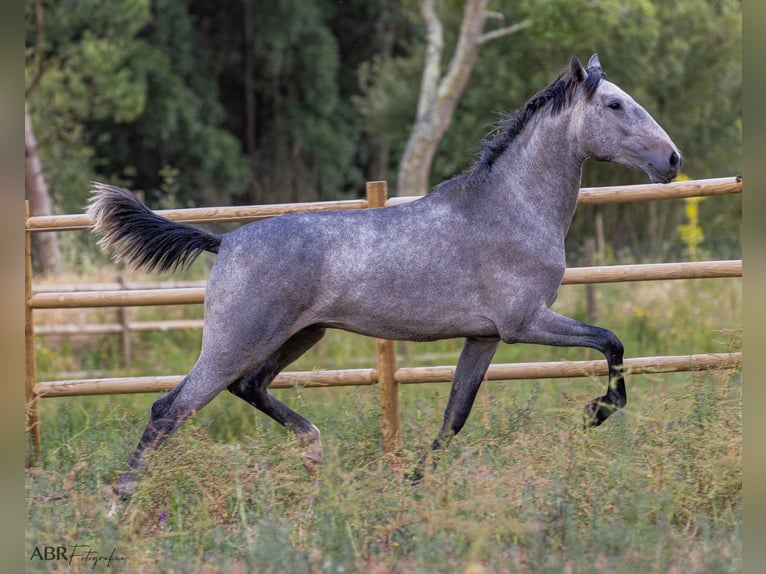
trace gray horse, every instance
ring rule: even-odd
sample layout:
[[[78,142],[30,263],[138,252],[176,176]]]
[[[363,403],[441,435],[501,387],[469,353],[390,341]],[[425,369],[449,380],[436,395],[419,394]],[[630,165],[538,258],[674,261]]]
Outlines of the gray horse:
[[[380,338],[419,341],[465,337],[441,429],[431,448],[444,448],[465,423],[480,385],[499,342],[590,347],[604,353],[609,370],[607,391],[585,407],[585,427],[599,425],[628,400],[622,373],[623,345],[613,332],[577,321],[550,311],[565,270],[565,240],[575,209],[585,159],[616,162],[646,172],[652,181],[666,183],[678,175],[683,158],[667,134],[633,98],[607,79],[595,53],[586,67],[573,55],[567,70],[498,126],[470,170],[437,186],[431,193],[411,203],[375,209],[286,215],[246,225],[222,236],[159,217],[123,189],[95,183],[88,210],[102,247],[113,246],[115,258],[145,269],[167,270],[191,262],[202,250],[218,253],[206,287],[202,348],[198,361],[178,386],[152,404],[150,419],[126,470],[113,489],[128,498],[147,449],[156,447],[182,423],[226,388],[298,435],[308,466],[322,462],[320,432],[312,423],[272,396],[267,388],[278,373],[320,340],[328,327]]]

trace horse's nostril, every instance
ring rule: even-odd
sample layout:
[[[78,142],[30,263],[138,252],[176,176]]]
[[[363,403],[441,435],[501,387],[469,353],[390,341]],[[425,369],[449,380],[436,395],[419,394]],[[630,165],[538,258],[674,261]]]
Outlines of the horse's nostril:
[[[670,162],[670,166],[676,168],[674,167],[680,166],[681,159],[679,155],[679,154],[674,151],[671,154],[669,162]]]

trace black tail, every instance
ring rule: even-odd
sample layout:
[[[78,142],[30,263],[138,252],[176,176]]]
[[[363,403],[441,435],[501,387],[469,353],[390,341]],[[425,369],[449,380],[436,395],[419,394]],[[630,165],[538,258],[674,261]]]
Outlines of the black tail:
[[[126,189],[94,182],[87,212],[93,221],[92,230],[102,235],[99,244],[102,248],[115,247],[114,259],[124,261],[134,268],[143,268],[148,271],[157,270],[162,272],[187,266],[203,251],[217,253],[222,237],[189,225],[168,220],[154,213]]]

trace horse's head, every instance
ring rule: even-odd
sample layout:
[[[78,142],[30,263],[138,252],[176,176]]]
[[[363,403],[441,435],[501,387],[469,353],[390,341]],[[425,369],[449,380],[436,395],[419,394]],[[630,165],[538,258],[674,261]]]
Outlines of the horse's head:
[[[580,142],[588,157],[601,161],[610,161],[646,172],[653,182],[667,183],[678,175],[683,161],[681,153],[664,130],[632,97],[613,83],[604,79],[596,84],[588,81],[589,75],[604,76],[598,57],[595,53],[585,68],[575,54],[570,61],[569,70],[573,82],[585,86],[596,86],[594,91],[581,89],[574,103],[572,127],[574,131],[573,136]]]

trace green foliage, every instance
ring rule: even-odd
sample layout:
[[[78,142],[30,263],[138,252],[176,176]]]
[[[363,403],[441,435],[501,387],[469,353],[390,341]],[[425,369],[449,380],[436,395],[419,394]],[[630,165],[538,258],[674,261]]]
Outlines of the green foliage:
[[[345,36],[352,23],[341,17],[341,9],[321,0],[307,2],[240,3],[224,11],[208,3],[194,3],[193,12],[209,25],[199,32],[209,47],[209,54],[218,83],[226,89],[221,98],[225,103],[228,128],[242,143],[249,160],[252,178],[249,188],[234,199],[241,201],[258,202],[301,201],[338,198],[352,183],[358,189],[363,186],[363,179],[353,162],[359,135],[354,109],[344,104],[354,90],[349,80],[351,70],[342,68],[342,57],[351,62],[357,62],[359,52],[370,52],[367,47],[343,55],[340,49],[347,49]],[[350,8],[371,18],[378,4],[372,3],[364,10],[358,6]],[[372,26],[373,20],[361,26]]]
[[[379,446],[376,390],[336,391],[332,402],[322,402],[323,391],[304,391],[311,398],[300,408],[323,429],[327,463],[316,480],[309,480],[300,464],[300,448],[288,434],[274,432],[236,410],[227,414],[229,426],[241,428],[233,442],[212,440],[204,423],[187,425],[155,455],[130,505],[116,518],[107,518],[108,498],[104,493],[132,444],[126,429],[141,429],[146,402],[135,399],[55,399],[43,405],[45,463],[27,473],[27,550],[38,544],[86,540],[102,553],[112,550],[128,559],[122,571],[149,568],[201,571],[317,572],[362,571],[553,572],[566,571],[622,572],[651,571],[728,572],[741,570],[741,388],[737,376],[685,375],[672,385],[633,379],[634,405],[595,432],[583,433],[568,415],[577,405],[560,399],[546,384],[531,392],[526,385],[491,384],[480,394],[473,419],[421,485],[413,487],[404,475],[428,444],[423,432],[436,427],[442,403],[425,397],[430,388],[407,388],[404,395],[419,395],[418,405],[427,423],[423,429],[410,424],[419,418],[407,401],[402,408],[406,427],[402,457],[397,461],[384,459]],[[542,393],[543,401],[509,426],[508,417],[532,392]]]
[[[41,2],[43,27],[37,25],[36,2],[26,3],[26,45],[28,102],[56,212],[76,212],[82,209],[91,179],[103,179],[142,191],[151,206],[177,207],[210,204],[322,200],[361,194],[365,179],[385,177],[391,184],[414,117],[423,62],[424,32],[417,1],[391,2],[383,0],[339,3],[324,0],[259,3],[249,0],[225,6],[194,0]],[[583,57],[599,51],[607,73],[658,118],[685,154],[685,171],[692,179],[736,175],[741,163],[741,1],[693,0],[670,4],[656,0],[603,1],[573,0],[496,0],[488,8],[505,16],[505,20],[487,19],[487,31],[530,18],[533,26],[484,45],[452,124],[438,148],[430,180],[435,184],[466,169],[498,113],[512,111],[550,80],[575,51]],[[592,235],[595,210],[600,210],[612,252],[625,260],[663,260],[683,256],[685,247],[676,232],[684,217],[682,203],[582,206],[569,237],[570,260],[577,261],[583,239]],[[706,238],[701,247],[714,258],[738,257],[741,205],[738,199],[713,198],[699,207],[699,221]],[[644,175],[611,165],[588,163],[584,172],[584,186],[646,182]],[[444,26],[446,70],[462,16],[463,2],[438,2]],[[170,172],[175,173],[172,197],[164,187]]]
[[[135,35],[150,19],[148,2],[114,2],[108,7],[99,2],[62,2],[42,3],[42,27],[38,30],[35,24],[35,2],[27,2],[27,85],[33,88],[27,99],[45,167],[56,166],[45,170],[56,207],[60,210],[81,211],[88,183],[96,171],[99,160],[88,140],[87,123],[114,116],[119,122],[131,121],[139,115],[146,102],[146,87],[142,77],[132,70],[129,63],[146,47]]]
[[[240,144],[223,126],[225,115],[219,101],[218,87],[210,71],[209,56],[201,49],[188,3],[158,1],[153,3],[152,23],[143,32],[147,48],[132,64],[146,78],[147,104],[135,122],[119,127],[115,125],[115,118],[94,127],[94,132],[109,135],[97,139],[99,153],[106,158],[104,169],[130,182],[134,188],[145,190],[148,201],[164,199],[166,207],[171,207],[160,190],[169,168],[177,172],[176,208],[208,203],[212,197],[228,198],[231,194],[240,193],[246,188],[250,175]]]
[[[243,189],[249,175],[235,138],[219,127],[223,116],[217,101],[216,87],[200,70],[205,61],[197,49],[189,14],[182,3],[115,2],[85,2],[43,3],[43,25],[39,30],[35,23],[34,3],[27,3],[27,84],[31,86],[39,73],[39,83],[31,90],[28,100],[56,210],[66,212],[82,211],[91,179],[104,179],[148,191],[150,197],[161,181],[161,171],[173,165],[181,175],[182,205],[195,204],[199,188],[215,187],[222,195]]]
[[[636,98],[664,126],[685,154],[685,170],[693,179],[737,175],[741,164],[741,3],[700,0],[672,4],[650,0],[594,2],[579,0],[506,1],[494,3],[490,8],[506,15],[505,25],[530,18],[534,25],[520,33],[482,45],[482,50],[454,118],[437,151],[431,175],[432,185],[463,171],[474,159],[479,140],[486,135],[498,112],[511,112],[552,79],[574,52],[585,58],[598,51],[608,75]],[[594,235],[594,212],[600,209],[612,251],[618,254],[628,254],[632,260],[666,260],[683,256],[684,246],[675,231],[683,219],[683,203],[581,206],[581,215],[575,218],[568,243],[571,263],[577,263],[584,238]],[[359,103],[368,130],[385,138],[393,151],[388,180],[395,174],[396,162],[414,116],[423,58],[421,43],[415,41],[409,54],[396,58],[381,58],[364,69],[364,96]],[[711,257],[737,258],[741,207],[738,199],[728,199],[700,211],[701,228],[716,227],[717,234],[706,234]],[[616,166],[590,162],[585,166],[583,184],[589,186],[646,183],[646,175]],[[462,6],[457,3],[442,3],[445,34],[454,33]],[[486,29],[501,25],[490,20]]]
[[[406,476],[440,427],[449,384],[401,385],[401,457],[386,458],[380,439],[379,389],[375,387],[274,389],[274,394],[321,428],[326,464],[314,481],[305,474],[297,440],[283,428],[229,393],[223,393],[193,417],[154,455],[132,502],[115,518],[107,518],[109,484],[118,476],[144,425],[155,394],[42,399],[40,406],[42,460],[26,472],[26,552],[41,543],[90,543],[96,551],[128,557],[121,570],[304,572],[373,571],[440,572],[668,572],[728,572],[741,570],[741,383],[739,371],[628,375],[628,405],[599,428],[586,433],[581,428],[582,406],[604,388],[603,378],[532,381],[488,381],[482,385],[469,421],[419,487],[412,487]],[[607,285],[598,288],[599,323],[613,329],[624,341],[627,357],[730,351],[740,349],[741,281],[726,279]],[[105,369],[107,374],[161,375],[188,372],[200,348],[200,332],[144,332],[133,340],[134,364],[123,367],[117,337],[74,338],[68,345],[41,337],[38,349],[39,378],[58,378],[64,370]],[[370,367],[375,362],[374,340],[331,330],[318,346],[291,366],[291,370]],[[595,351],[522,345],[500,345],[495,362],[600,359]],[[460,351],[460,340],[398,346],[401,365],[454,364]],[[137,321],[200,317],[200,305],[135,309]],[[583,316],[581,286],[564,287],[554,309],[573,316]],[[114,320],[109,310],[93,310],[103,321]]]
[[[377,139],[389,146],[396,146],[394,155],[398,157],[403,150],[406,140],[402,136],[407,134],[414,119],[414,111],[417,106],[418,93],[412,87],[418,83],[422,67],[422,50],[418,50],[413,58],[386,58],[380,57],[365,63],[360,67],[359,76],[363,94],[355,99],[355,104],[362,115],[365,129]]]
[[[685,212],[687,223],[678,226],[678,232],[683,242],[687,249],[689,260],[694,261],[698,261],[697,252],[697,248],[704,240],[704,234],[702,229],[699,225],[699,214],[698,203],[705,198],[699,197],[694,198],[688,198],[684,201],[686,202]]]

